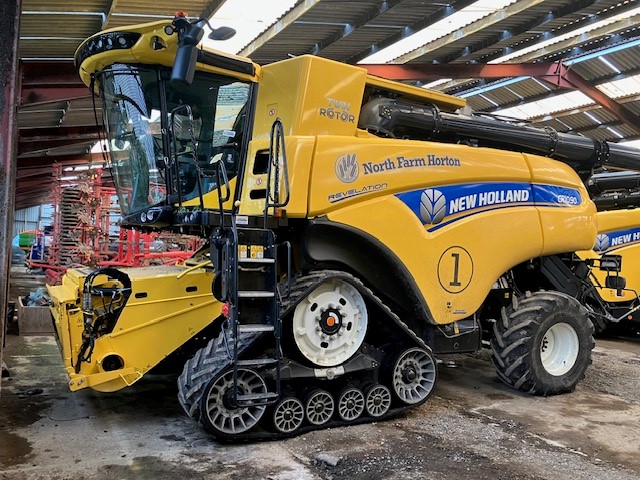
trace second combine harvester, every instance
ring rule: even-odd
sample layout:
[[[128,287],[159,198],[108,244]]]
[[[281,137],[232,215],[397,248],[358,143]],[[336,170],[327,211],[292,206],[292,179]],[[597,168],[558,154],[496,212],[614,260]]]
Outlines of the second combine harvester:
[[[572,297],[555,291],[542,291],[530,281],[541,270],[536,258],[593,248],[596,236],[595,208],[579,175],[604,164],[635,169],[640,158],[635,150],[573,136],[453,112],[465,105],[463,100],[371,76],[362,68],[307,55],[261,67],[248,60],[198,46],[204,24],[179,17],[171,21],[115,29],[92,36],[77,50],[76,63],[83,80],[101,97],[113,176],[123,211],[123,224],[142,229],[163,229],[203,235],[210,243],[193,261],[171,268],[70,271],[60,287],[51,287],[57,331],[72,389],[116,390],[135,382],[165,357],[186,354],[187,360],[178,381],[179,399],[185,411],[219,439],[243,440],[291,435],[312,429],[380,419],[425,402],[438,379],[435,355],[474,351],[489,339],[498,376],[515,389],[545,396],[571,391],[584,375],[594,345],[588,311]],[[202,291],[212,279],[213,297]]]

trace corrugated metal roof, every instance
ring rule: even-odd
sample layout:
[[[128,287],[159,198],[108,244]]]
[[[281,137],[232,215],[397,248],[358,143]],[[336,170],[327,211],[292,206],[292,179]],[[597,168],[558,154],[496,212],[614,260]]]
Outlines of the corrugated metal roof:
[[[380,13],[380,2],[375,0],[342,2],[325,0],[317,3],[286,28],[282,29],[265,44],[251,53],[250,57],[255,61],[262,64],[285,59],[289,53],[297,55],[313,52],[313,46],[317,43],[321,44],[328,39],[338,39],[319,52],[319,55],[338,60],[344,60],[361,54],[372,46],[380,43],[441,11],[445,4],[428,2],[417,0],[402,0],[387,10]],[[447,3],[454,10],[457,5],[471,3],[455,0]],[[360,26],[359,18],[367,15],[372,18],[367,24]],[[356,28],[347,35],[344,35],[347,22]],[[317,23],[312,30],[303,27],[310,27],[313,22]]]

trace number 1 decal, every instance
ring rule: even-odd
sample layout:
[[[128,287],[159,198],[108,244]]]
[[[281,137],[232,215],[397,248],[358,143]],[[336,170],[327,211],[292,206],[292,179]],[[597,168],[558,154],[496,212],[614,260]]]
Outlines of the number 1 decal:
[[[450,286],[455,287],[460,287],[461,285],[459,281],[459,274],[460,258],[460,254],[458,253],[452,253],[451,255],[454,260],[454,264],[453,279],[449,284]]]
[[[474,267],[472,258],[468,251],[462,247],[458,246],[454,246],[447,249],[440,258],[438,264],[438,280],[443,289],[450,293],[459,293],[465,290],[472,280]]]

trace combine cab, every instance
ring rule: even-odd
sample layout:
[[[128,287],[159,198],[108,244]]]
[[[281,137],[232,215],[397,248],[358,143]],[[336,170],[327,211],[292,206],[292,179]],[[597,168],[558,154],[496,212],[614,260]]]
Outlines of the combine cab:
[[[477,351],[488,340],[499,377],[515,389],[545,396],[571,391],[583,376],[590,361],[593,328],[586,309],[573,297],[556,291],[542,291],[528,279],[545,273],[541,258],[593,248],[596,237],[595,207],[580,177],[605,164],[634,169],[639,159],[636,150],[483,117],[457,115],[463,100],[371,76],[361,68],[307,55],[261,67],[249,60],[198,47],[204,20],[178,19],[107,31],[85,40],[75,55],[80,76],[102,98],[110,161],[126,225],[149,231],[162,229],[201,235],[209,241],[200,258],[165,271],[121,270],[69,273],[61,290],[52,290],[65,362],[75,388],[117,389],[133,383],[163,358],[181,352],[189,357],[178,380],[180,405],[218,439],[233,441],[283,437],[314,429],[382,419],[427,401],[437,382],[436,355]],[[209,339],[201,349],[191,341],[195,337]]]

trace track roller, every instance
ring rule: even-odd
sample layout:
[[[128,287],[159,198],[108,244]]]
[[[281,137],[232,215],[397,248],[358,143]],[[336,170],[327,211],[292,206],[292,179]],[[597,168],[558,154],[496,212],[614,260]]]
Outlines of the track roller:
[[[337,406],[338,416],[345,421],[353,421],[361,416],[365,407],[365,400],[362,391],[354,387],[352,387],[344,390],[339,397]]]
[[[274,427],[278,432],[288,434],[293,432],[298,429],[302,425],[304,418],[304,406],[300,400],[292,396],[288,396],[281,399],[276,405],[274,409],[272,418]]]
[[[307,419],[312,425],[318,426],[327,422],[333,415],[335,407],[333,397],[327,392],[320,389],[312,391],[307,397],[305,411]]]
[[[392,372],[392,384],[393,390],[396,395],[403,403],[411,405],[416,405],[425,401],[432,392],[436,382],[437,376],[437,369],[435,360],[430,351],[418,347],[405,350],[398,356],[394,364]]]
[[[386,414],[391,406],[391,392],[386,386],[379,384],[373,384],[365,389],[365,408],[368,415],[375,418],[380,417]]]
[[[217,437],[227,439],[246,432],[255,426],[263,415],[266,407],[262,405],[251,406],[238,408],[234,406],[232,401],[233,379],[233,368],[228,368],[212,379],[205,388],[201,400],[201,420],[204,427],[208,432]],[[267,392],[267,387],[263,378],[256,371],[240,368],[238,372],[238,395],[263,394]]]

